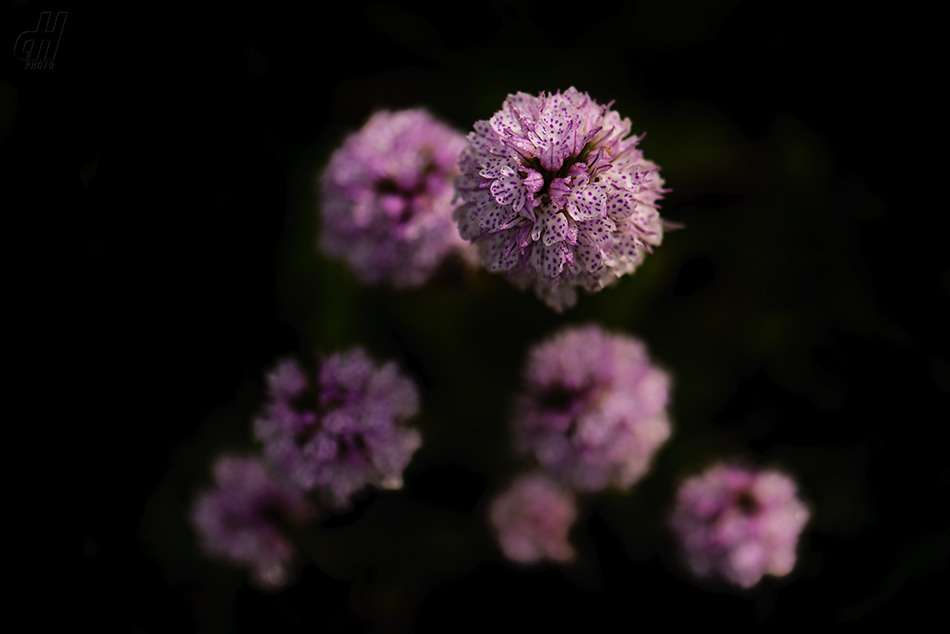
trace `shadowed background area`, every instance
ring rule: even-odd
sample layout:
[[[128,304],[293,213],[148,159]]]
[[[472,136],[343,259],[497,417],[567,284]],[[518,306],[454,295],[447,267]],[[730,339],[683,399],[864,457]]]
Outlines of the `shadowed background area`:
[[[52,512],[65,568],[83,595],[81,618],[135,632],[480,631],[499,628],[600,630],[619,620],[634,625],[904,623],[935,616],[947,579],[949,470],[940,436],[950,401],[950,267],[927,185],[938,177],[928,160],[938,99],[928,78],[926,36],[910,45],[911,25],[841,5],[799,5],[789,14],[748,2],[609,3],[559,14],[539,4],[490,2],[436,12],[412,4],[348,3],[327,13],[284,6],[128,9],[116,30],[109,11],[17,3],[6,8],[1,41],[11,43],[46,10],[70,10],[53,70],[25,70],[14,57],[4,58],[0,80],[0,164],[7,191],[30,194],[30,212],[22,214],[25,275],[15,281],[21,326],[39,329],[45,396],[55,384],[54,451],[69,466],[68,513]],[[422,106],[462,131],[498,110],[507,94],[573,87],[629,117],[671,189],[661,213],[687,227],[669,234],[635,274],[561,315],[488,273],[403,293],[361,287],[343,265],[316,254],[315,179],[333,149],[377,109]],[[210,461],[224,450],[255,451],[250,423],[263,404],[263,374],[279,356],[335,352],[359,343],[379,359],[394,358],[421,386],[423,446],[408,468],[402,492],[368,494],[354,512],[323,524],[330,555],[299,570],[295,586],[265,595],[247,585],[245,572],[202,557],[185,516],[197,490],[210,482]],[[654,359],[673,374],[672,435],[649,475],[628,493],[607,493],[587,499],[571,535],[581,557],[574,566],[520,569],[503,561],[484,522],[488,501],[521,467],[510,446],[507,419],[527,349],[563,325],[593,322],[644,338]],[[742,594],[698,585],[680,567],[663,525],[679,480],[730,456],[779,467],[796,476],[813,513],[794,573]]]

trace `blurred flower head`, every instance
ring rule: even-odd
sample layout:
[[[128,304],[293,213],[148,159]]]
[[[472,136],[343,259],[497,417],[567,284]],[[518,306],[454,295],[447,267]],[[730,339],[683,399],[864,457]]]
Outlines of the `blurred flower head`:
[[[418,412],[418,392],[413,382],[399,372],[394,362],[378,366],[359,348],[322,359],[316,379],[312,381],[296,362],[289,360],[281,361],[267,377],[269,401],[264,413],[255,422],[255,435],[264,445],[265,456],[294,482],[306,490],[318,489],[327,504],[339,508],[347,506],[353,494],[369,485],[394,490],[402,486],[402,473],[421,442],[420,432],[403,424]]]
[[[576,287],[595,292],[634,270],[652,247],[661,244],[664,226],[655,204],[665,191],[657,165],[644,158],[637,146],[642,137],[630,137],[631,121],[572,87],[565,92],[509,95],[502,109],[487,121],[477,121],[458,162],[462,173],[455,188],[464,203],[454,213],[462,237],[476,244],[485,267],[492,272],[507,272],[512,282],[521,288],[532,287],[540,299],[559,312],[576,303]]]
[[[360,131],[350,135],[334,153],[320,179],[322,228],[319,245],[326,255],[346,261],[358,279],[367,284],[385,283],[398,287],[416,286],[425,282],[447,255],[456,253],[470,259],[470,246],[460,238],[451,216],[453,208],[453,180],[458,175],[457,159],[466,142],[462,135],[434,118],[423,109],[393,112],[381,111],[373,115]]]
[[[773,470],[759,470],[735,465],[717,464],[698,476],[685,480],[679,488],[671,525],[679,541],[684,559],[693,573],[702,578],[721,578],[745,588],[753,586],[766,574],[781,576],[788,574],[795,565],[798,539],[809,517],[809,511],[798,497],[795,482],[789,477]]]
[[[669,399],[670,381],[667,374],[652,364],[643,343],[630,336],[608,333],[596,325],[566,329],[531,348],[524,376],[525,386],[515,403],[513,422],[517,446],[522,452],[532,454],[546,473],[574,489],[592,491],[611,486],[628,488],[645,474],[657,449],[670,436],[671,430],[666,411]]]
[[[572,560],[575,552],[568,542],[568,532],[577,515],[573,494],[542,475],[536,473],[521,476],[504,492],[493,501],[490,511],[490,520],[497,534],[504,555],[511,560],[525,564],[533,563],[545,558],[562,562]]]
[[[213,470],[217,487],[201,494],[197,499],[190,518],[199,536],[203,549],[208,553],[251,568],[253,581],[264,589],[277,589],[288,582],[288,566],[294,555],[294,548],[282,531],[282,525],[304,521],[313,514],[303,492],[275,474],[260,459],[224,456],[216,461]]]

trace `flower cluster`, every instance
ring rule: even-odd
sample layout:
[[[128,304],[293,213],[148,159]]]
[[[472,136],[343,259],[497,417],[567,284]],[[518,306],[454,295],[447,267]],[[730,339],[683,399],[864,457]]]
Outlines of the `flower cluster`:
[[[498,535],[499,542],[504,553],[511,560],[525,564],[533,563],[544,558],[560,561],[570,561],[574,556],[574,552],[567,539],[569,530],[577,515],[573,494],[541,474],[530,474],[518,478],[508,489],[495,499],[490,512],[490,519]]]
[[[567,329],[531,349],[525,375],[525,388],[516,401],[513,421],[518,449],[536,458],[542,469],[556,479],[577,490],[594,491],[610,486],[628,488],[646,472],[657,448],[669,438],[671,430],[666,411],[670,387],[669,376],[651,363],[643,342],[628,336],[609,333],[594,325]]]
[[[577,287],[594,292],[635,270],[651,247],[662,243],[664,225],[655,204],[665,191],[657,166],[643,157],[629,120],[572,88],[564,92],[509,95],[503,109],[487,121],[478,121],[466,141],[421,110],[377,114],[335,153],[322,177],[324,230],[320,244],[326,253],[346,258],[361,281],[406,286],[423,283],[446,253],[471,240],[489,272],[506,271],[517,286],[531,288],[558,312],[576,303]],[[656,450],[671,433],[666,415],[668,375],[652,366],[640,341],[590,328],[570,330],[534,349],[526,376],[527,385],[516,406],[515,425],[519,449],[535,457],[545,475],[526,476],[495,502],[492,515],[508,556],[520,561],[567,558],[566,530],[574,516],[573,497],[552,494],[560,488],[590,492],[610,486],[629,487],[645,473]],[[362,430],[346,399],[327,386],[324,365],[317,380],[317,406],[306,377],[298,365],[287,361],[269,377],[271,401],[267,414],[256,422],[256,436],[265,443],[265,454],[303,488],[320,488],[335,505],[344,505],[355,491],[369,483],[392,487],[418,443],[418,436],[391,423]],[[550,535],[532,518],[546,508],[567,509],[553,525],[563,522],[563,548],[551,547]],[[447,184],[453,173],[460,206],[452,213],[459,231],[446,231]],[[535,492],[547,501],[523,517],[510,511],[511,501]],[[378,411],[399,410],[387,396]],[[536,533],[535,551],[526,546]]]
[[[322,199],[320,206],[323,222],[320,246],[327,255],[346,260],[359,280],[367,284],[388,283],[397,287],[417,286],[425,282],[447,255],[456,252],[465,257],[470,248],[459,236],[451,216],[453,208],[453,181],[458,174],[457,158],[466,141],[461,134],[435,119],[423,109],[395,112],[376,112],[360,131],[352,134],[332,156],[321,178]]]
[[[666,412],[670,388],[668,375],[651,363],[643,343],[631,337],[609,333],[594,325],[566,329],[531,348],[525,373],[525,387],[516,400],[512,419],[518,450],[535,458],[541,472],[519,477],[511,489],[494,500],[491,515],[503,552],[511,560],[528,563],[543,557],[564,562],[572,551],[566,541],[567,532],[576,515],[573,492],[594,492],[610,486],[628,488],[646,473],[657,449],[672,433]]]
[[[392,361],[378,368],[360,348],[332,356],[323,360],[314,383],[297,363],[289,360],[281,362],[267,377],[269,402],[264,414],[255,421],[255,434],[264,444],[265,456],[294,482],[306,490],[318,489],[330,505],[339,508],[345,507],[355,493],[369,485],[390,489],[402,487],[402,473],[421,442],[420,432],[402,424],[418,412],[418,392],[412,381],[401,374]]]
[[[285,584],[288,578],[288,566],[294,555],[294,548],[282,531],[282,523],[293,523],[305,520],[313,514],[302,491],[278,477],[260,459],[225,456],[218,459],[213,469],[217,487],[200,495],[196,500],[191,519],[206,552],[252,568],[252,579],[263,588],[277,588]]]
[[[631,121],[572,87],[565,92],[509,95],[502,109],[489,119],[476,122],[458,162],[462,174],[455,187],[464,203],[453,212],[462,237],[475,243],[489,272],[508,272],[510,280],[522,289],[532,286],[539,297],[558,312],[575,304],[577,286],[593,293],[635,270],[651,247],[661,244],[664,226],[655,203],[666,191],[656,165],[643,157],[637,146],[642,137],[630,137]]]
[[[795,563],[798,538],[809,517],[809,511],[798,497],[794,481],[787,476],[773,470],[759,470],[733,465],[718,464],[700,475],[686,480],[679,489],[671,524],[679,540],[685,560],[693,573],[700,577],[718,577],[747,588],[756,584],[764,574],[783,576],[791,571]]]
[[[421,110],[377,113],[333,154],[321,178],[322,250],[347,262],[361,281],[405,287],[423,284],[450,253],[472,260],[475,250],[489,272],[505,272],[520,289],[531,288],[549,306],[559,312],[577,303],[577,288],[594,293],[635,270],[672,225],[659,217],[657,202],[666,191],[657,166],[643,157],[629,120],[572,87],[564,92],[511,95],[490,119],[476,122],[467,139]],[[307,373],[296,361],[282,360],[266,375],[268,403],[254,422],[254,435],[263,445],[263,459],[226,456],[214,463],[216,488],[199,495],[190,517],[207,552],[250,567],[257,584],[273,589],[286,583],[294,553],[286,530],[315,516],[309,493],[327,509],[342,510],[366,487],[400,489],[403,473],[422,441],[419,432],[406,424],[419,410],[418,388],[392,362],[378,365],[360,348],[319,359],[316,374]],[[629,489],[644,476],[671,431],[668,411],[671,377],[652,362],[642,341],[590,325],[564,329],[531,348],[511,415],[515,446],[533,464],[492,501],[488,515],[503,554],[514,562],[569,561],[576,556],[568,538],[582,496],[612,487]],[[700,577],[718,578],[748,589],[766,574],[785,575],[794,567],[798,539],[810,516],[791,478],[776,471],[720,463],[681,484],[670,522],[690,570]]]

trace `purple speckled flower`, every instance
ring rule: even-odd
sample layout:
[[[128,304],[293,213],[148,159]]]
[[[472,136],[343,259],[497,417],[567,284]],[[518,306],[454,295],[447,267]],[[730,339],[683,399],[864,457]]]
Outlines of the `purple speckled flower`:
[[[568,561],[574,558],[574,551],[568,542],[568,532],[577,515],[573,494],[540,474],[529,474],[520,477],[504,492],[493,501],[490,511],[490,520],[497,533],[500,546],[506,557],[516,562],[528,564],[545,558],[557,561]]]
[[[720,578],[747,588],[756,584],[764,574],[784,576],[794,567],[799,536],[809,517],[809,511],[799,499],[794,481],[787,476],[773,470],[758,470],[741,466],[717,464],[698,476],[685,480],[679,488],[671,525],[679,540],[686,563],[697,577]]]
[[[418,392],[412,381],[401,374],[393,362],[377,367],[360,348],[327,357],[320,364],[315,385],[295,361],[282,361],[267,377],[270,400],[264,414],[255,421],[255,436],[265,444],[265,456],[305,490],[320,489],[329,505],[345,507],[354,493],[369,485],[390,489],[402,487],[402,473],[422,440],[419,432],[402,424],[418,412]]]
[[[423,284],[447,255],[454,252],[471,260],[470,245],[461,239],[451,216],[453,208],[453,180],[458,175],[457,160],[465,141],[463,135],[435,119],[423,109],[395,112],[376,112],[360,131],[350,135],[332,156],[321,178],[323,227],[319,245],[326,254],[346,261],[360,280],[367,284],[388,283],[398,288]]]
[[[522,452],[533,454],[544,471],[576,490],[592,491],[611,486],[627,488],[643,476],[659,446],[670,436],[671,430],[666,410],[670,386],[669,376],[651,363],[643,343],[629,336],[608,333],[593,325],[567,329],[532,348],[525,373],[525,388],[516,401],[513,420],[517,446]]]
[[[477,121],[458,162],[462,173],[455,187],[464,204],[454,211],[461,235],[476,244],[485,267],[492,272],[508,271],[511,281],[521,288],[533,287],[537,295],[557,312],[575,304],[577,286],[594,293],[636,269],[652,246],[661,244],[664,227],[655,203],[666,191],[656,165],[643,157],[637,146],[642,137],[630,137],[631,122],[572,87],[563,93],[532,95],[521,93],[508,96],[503,108],[488,121]]]
[[[274,475],[260,459],[225,456],[215,461],[214,472],[217,487],[200,495],[197,499],[190,518],[199,535],[203,548],[208,554],[221,557],[251,568],[254,581],[264,588],[278,588],[287,582],[288,566],[294,555],[294,547],[281,531],[280,522],[301,522],[313,515],[303,492]]]

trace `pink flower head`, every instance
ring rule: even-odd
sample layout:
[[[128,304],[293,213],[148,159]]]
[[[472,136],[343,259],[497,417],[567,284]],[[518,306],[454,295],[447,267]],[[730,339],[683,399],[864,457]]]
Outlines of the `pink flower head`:
[[[509,95],[502,109],[488,121],[477,121],[459,160],[462,175],[456,182],[457,193],[464,203],[453,212],[462,237],[476,244],[485,267],[492,272],[506,271],[512,282],[521,288],[533,287],[538,297],[558,312],[575,304],[577,286],[593,293],[633,272],[653,246],[661,245],[664,226],[655,203],[666,191],[656,165],[643,157],[637,146],[642,137],[630,136],[631,122],[572,87],[565,92]]]
[[[423,284],[444,258],[454,251],[464,255],[470,248],[459,236],[451,216],[453,208],[453,180],[458,175],[457,158],[466,141],[462,135],[434,118],[424,110],[406,110],[397,112],[382,111],[373,115],[360,131],[351,134],[331,158],[321,178],[323,227],[319,245],[326,254],[346,261],[360,280],[366,284],[388,283],[398,288]]]
[[[561,562],[573,559],[574,551],[568,542],[568,532],[576,517],[577,513],[572,493],[561,488],[555,483],[540,474],[528,474],[520,477],[503,493],[493,501],[490,512],[490,520],[497,533],[500,545],[506,557],[519,563],[530,564],[545,558]]]
[[[264,443],[265,456],[294,482],[306,490],[319,489],[330,505],[345,508],[353,494],[369,485],[395,490],[402,486],[402,473],[421,442],[420,432],[403,424],[418,412],[418,392],[412,381],[400,373],[392,361],[378,368],[360,348],[349,351],[328,357],[321,362],[316,381],[312,382],[296,362],[288,360],[280,363],[267,377],[270,400],[264,414],[255,421],[255,436]]]
[[[670,436],[671,430],[666,411],[669,397],[670,381],[668,375],[651,363],[643,343],[629,336],[605,332],[596,325],[577,328],[569,328],[532,348],[524,375],[525,388],[516,401],[514,416],[516,443],[521,452],[533,454],[544,471],[574,489],[593,492],[611,485],[626,489],[645,474],[657,449]]]
[[[294,554],[294,547],[281,531],[281,522],[301,522],[313,514],[302,491],[277,477],[258,459],[226,456],[218,459],[213,467],[217,487],[200,495],[193,509],[191,520],[200,537],[203,549],[208,553],[251,567],[253,579],[263,588],[278,588],[287,582],[288,566]]]
[[[702,474],[684,481],[678,490],[676,506],[671,519],[671,525],[680,543],[683,555],[690,569],[699,577],[720,577],[746,588],[753,586],[766,574],[781,576],[788,574],[794,567],[799,536],[809,517],[809,511],[798,497],[795,482],[787,476],[773,470],[758,470],[740,466],[719,464],[708,469]]]

